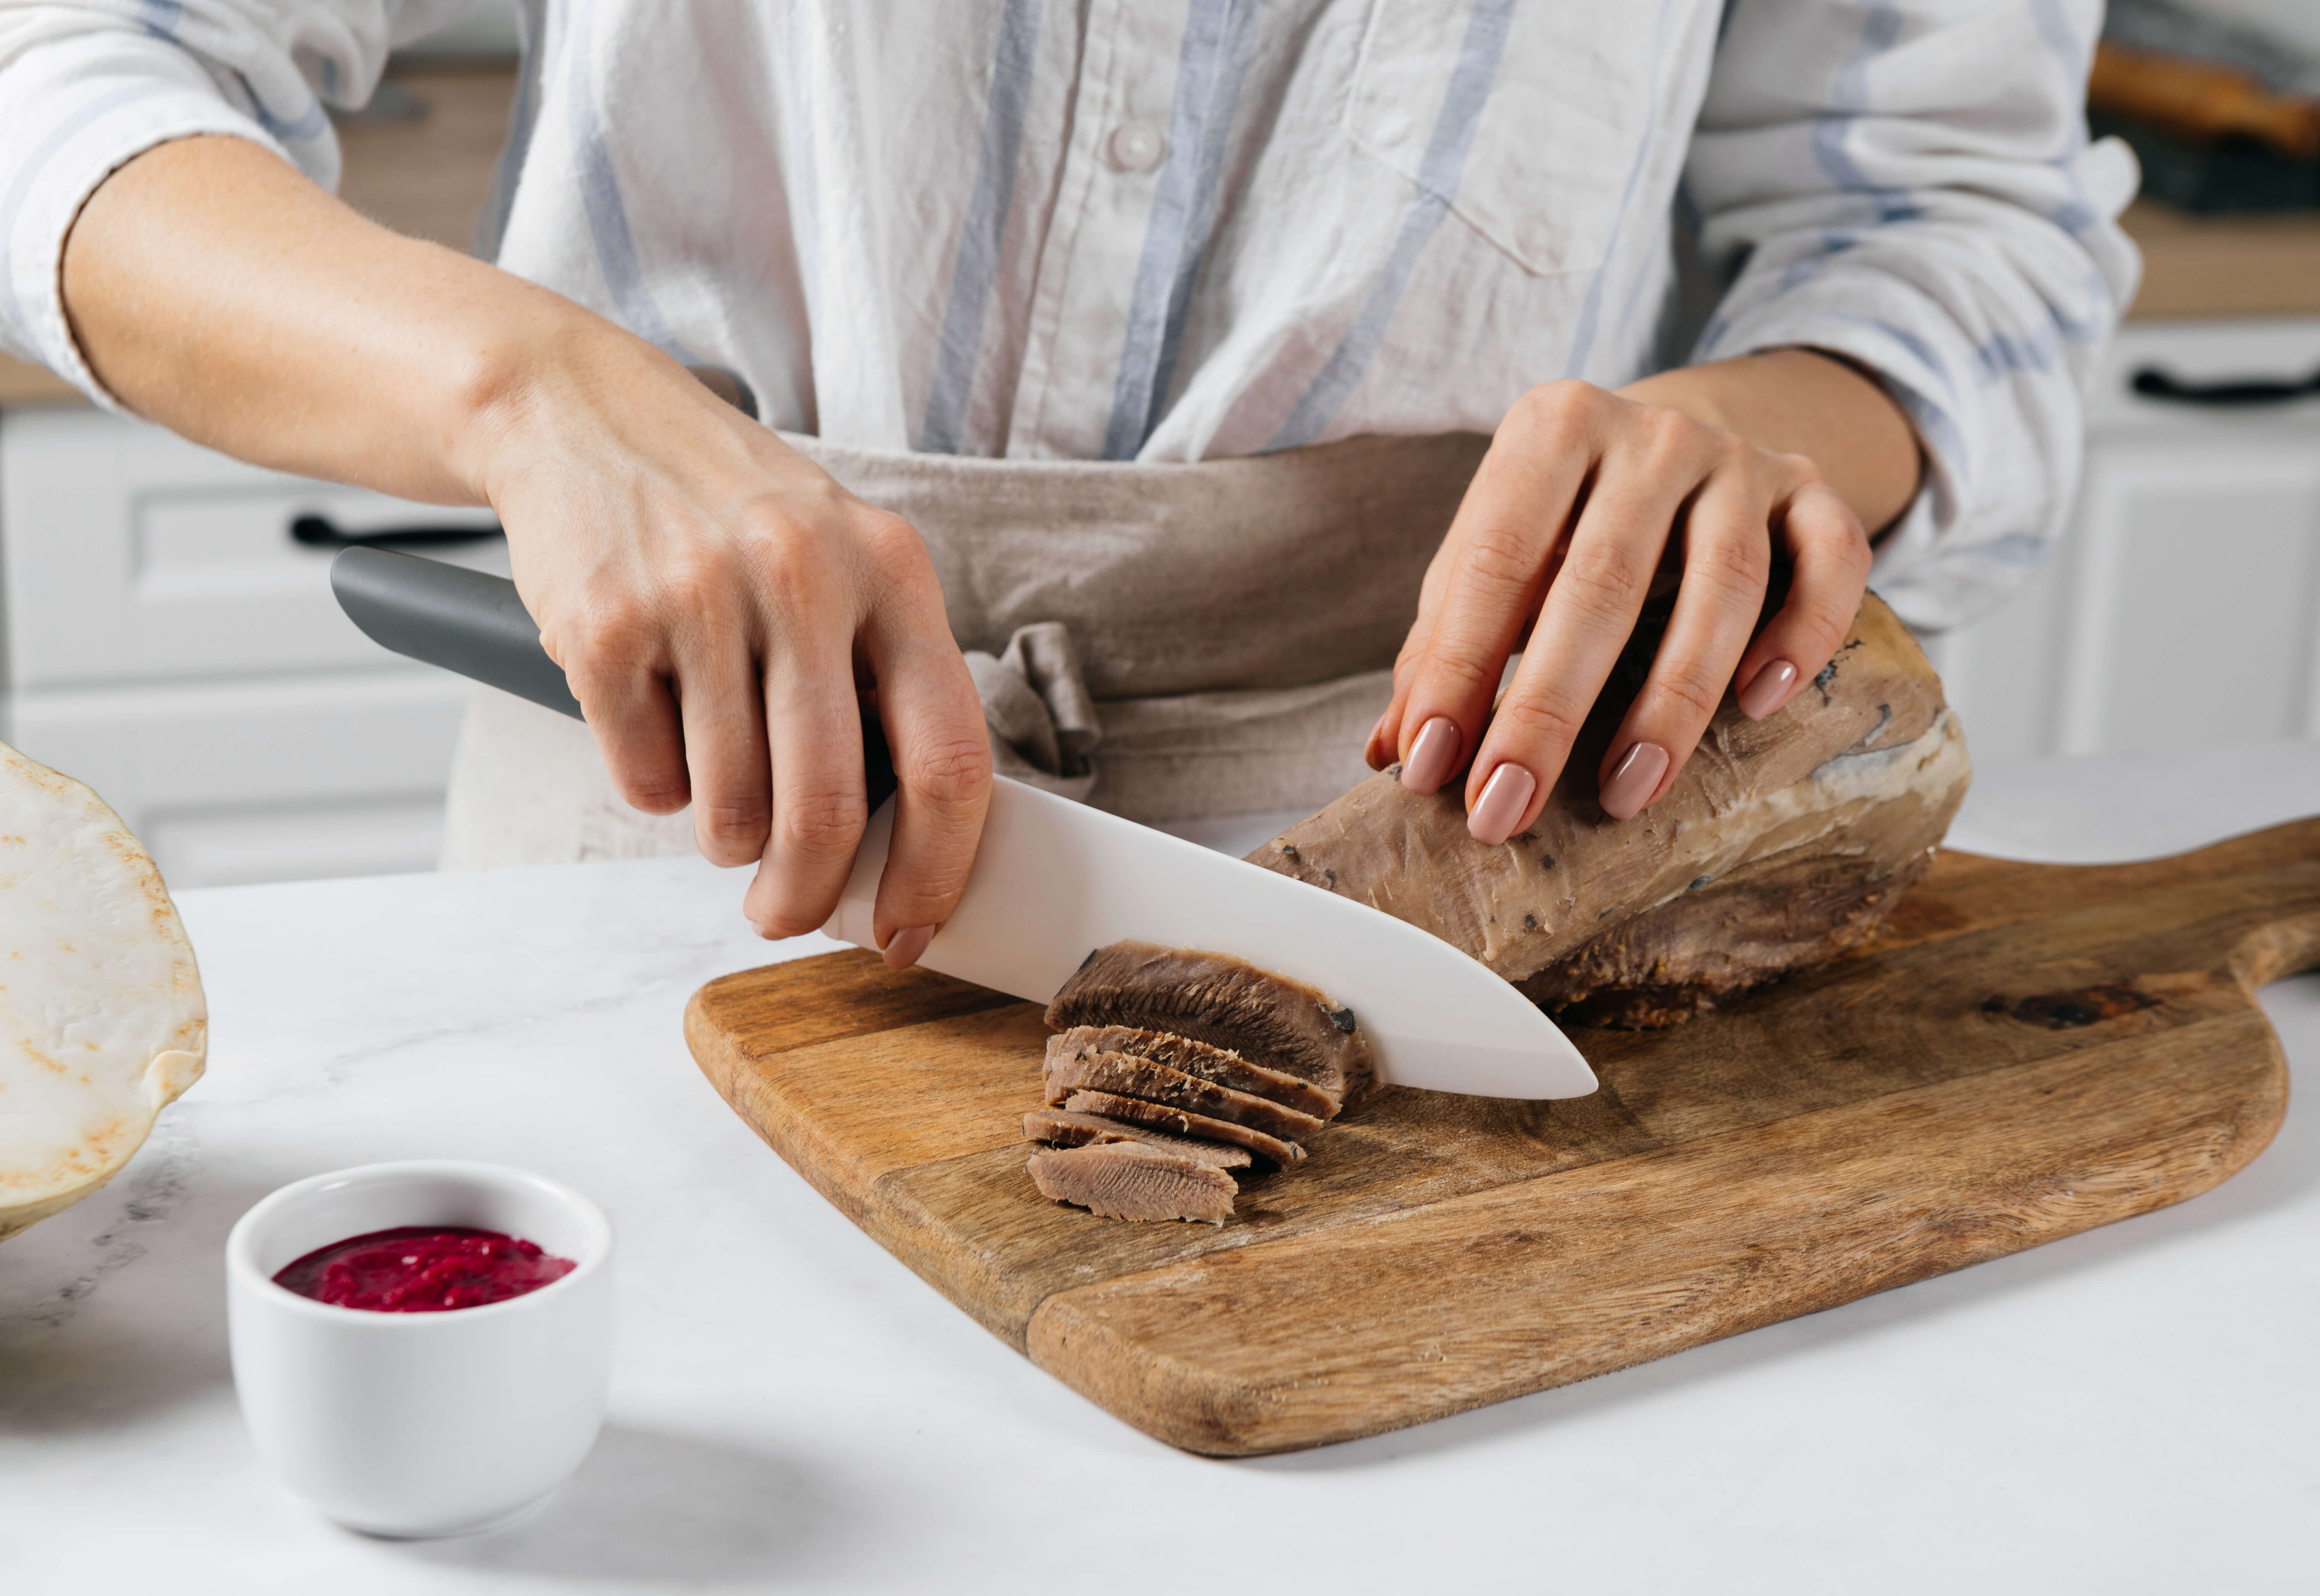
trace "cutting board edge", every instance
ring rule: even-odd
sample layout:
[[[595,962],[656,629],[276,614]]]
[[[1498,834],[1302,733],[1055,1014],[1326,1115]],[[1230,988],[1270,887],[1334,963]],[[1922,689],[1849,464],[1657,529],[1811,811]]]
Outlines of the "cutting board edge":
[[[1776,1299],[1695,1333],[1655,1338],[1624,1335],[1618,1350],[1581,1357],[1536,1377],[1474,1388],[1455,1398],[1364,1409],[1361,1418],[1332,1426],[1300,1422],[1278,1429],[1263,1419],[1282,1383],[1250,1383],[1224,1371],[1110,1335],[1097,1303],[1144,1286],[1161,1286],[1214,1266],[1221,1254],[1050,1292],[1031,1310],[1021,1347],[1035,1365],[1133,1428],[1194,1455],[1226,1458],[1272,1455],[1364,1438],[1607,1374],[1787,1319],[1819,1311],[2188,1202],[2227,1182],[2262,1154],[2283,1124],[2290,1085],[2285,1054],[2259,1011],[2262,1056],[2249,1062],[2246,1080],[2220,1113],[2178,1125],[2180,1134],[2219,1120],[2229,1129],[2213,1142],[2221,1156],[2190,1162],[2177,1181],[2134,1189],[2109,1203],[2056,1210],[2044,1228],[1980,1232],[1981,1241],[1945,1254],[1929,1253],[1901,1269],[1837,1274],[1808,1296]],[[1413,1210],[1405,1217],[1502,1203],[1510,1193],[1563,1183],[1603,1183],[1623,1171],[1699,1156],[1705,1144],[1694,1142],[1565,1170]],[[1776,1123],[1795,1129],[1802,1121],[1856,1117],[1862,1109],[1900,1109],[1898,1100],[1990,1084],[1993,1075],[2083,1068],[2090,1059],[2051,1059],[1792,1117]],[[1261,1262],[1265,1248],[1323,1242],[1335,1233],[1323,1230],[1235,1248],[1234,1265]],[[1761,1127],[1710,1139],[1737,1146],[1755,1137]],[[1110,1357],[1094,1349],[1108,1341],[1120,1348]]]

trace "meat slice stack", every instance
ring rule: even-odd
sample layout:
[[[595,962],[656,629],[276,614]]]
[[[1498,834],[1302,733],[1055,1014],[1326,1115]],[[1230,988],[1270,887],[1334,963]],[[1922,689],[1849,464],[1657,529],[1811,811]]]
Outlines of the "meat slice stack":
[[[1129,941],[1096,950],[1058,993],[1046,1014],[1058,1032],[1047,1043],[1044,1075],[1047,1108],[1024,1116],[1026,1139],[1054,1144],[1026,1165],[1043,1195],[1120,1219],[1223,1220],[1231,1214],[1236,1189],[1230,1172],[1261,1161],[1280,1169],[1303,1161],[1305,1141],[1371,1084],[1374,1073],[1353,1011],[1314,989],[1228,956]]]

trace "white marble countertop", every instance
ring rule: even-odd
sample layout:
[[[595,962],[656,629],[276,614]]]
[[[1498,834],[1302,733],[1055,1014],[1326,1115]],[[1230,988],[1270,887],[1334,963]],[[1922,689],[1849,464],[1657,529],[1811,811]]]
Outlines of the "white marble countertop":
[[[2300,1095],[2274,1146],[2239,1178],[2189,1204],[1609,1376],[1387,1437],[1283,1458],[1225,1465],[1180,1455],[1119,1424],[978,1328],[828,1207],[730,1113],[686,1055],[678,1016],[698,983],[768,957],[738,919],[739,878],[674,861],[195,892],[183,901],[213,1004],[211,1071],[106,1192],[0,1248],[0,1591],[1017,1591],[1044,1579],[1111,1591],[1250,1589],[1901,1591],[2311,1590],[2320,1536],[2320,1111]],[[622,1324],[611,1419],[595,1454],[555,1501],[521,1527],[457,1543],[389,1544],[339,1532],[276,1487],[239,1424],[224,1345],[221,1247],[231,1221],[272,1187],[336,1166],[430,1154],[498,1159],[561,1177],[603,1202],[620,1227]],[[1953,840],[2028,857],[2149,856],[2320,808],[2320,747],[2295,745],[2187,760],[2025,766],[1985,774]],[[2320,1065],[2320,981],[2306,976],[2265,994],[2299,1075]]]

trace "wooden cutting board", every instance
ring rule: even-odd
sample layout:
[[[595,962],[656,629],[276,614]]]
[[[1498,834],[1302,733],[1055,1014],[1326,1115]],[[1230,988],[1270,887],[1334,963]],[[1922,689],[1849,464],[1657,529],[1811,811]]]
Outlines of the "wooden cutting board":
[[[1025,1174],[1020,1116],[1038,1104],[1043,1026],[1038,1008],[928,972],[890,973],[867,954],[838,953],[721,977],[693,998],[686,1034],[704,1073],[766,1140],[847,1215],[977,1320],[1089,1398],[1150,1435],[1201,1454],[1256,1455],[1353,1438],[1598,1374],[2181,1201],[2225,1180],[2268,1144],[2286,1111],[2288,1070],[2253,989],[2320,962],[2320,818],[2157,862],[2050,867],[1945,852],[1863,951],[1667,1032],[1577,1032],[1603,1086],[1589,1099],[1529,1103],[1388,1089],[1329,1128],[1298,1170],[1243,1179],[1237,1216],[1224,1226],[1112,1222],[1042,1200]]]

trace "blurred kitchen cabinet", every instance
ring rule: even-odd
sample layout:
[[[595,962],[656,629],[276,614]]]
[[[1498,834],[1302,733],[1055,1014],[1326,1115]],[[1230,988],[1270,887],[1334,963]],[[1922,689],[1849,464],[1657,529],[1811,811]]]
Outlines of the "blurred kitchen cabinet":
[[[505,573],[506,551],[489,511],[423,505],[246,467],[151,427],[92,410],[23,408],[0,413],[0,578],[5,578],[6,740],[96,788],[144,839],[173,888],[432,868],[439,846],[442,794],[466,685],[382,651],[345,620],[329,592],[328,568],[338,546],[396,531],[429,533],[418,552]]]
[[[2320,372],[2320,320],[2130,324],[2118,337],[2090,405],[2087,463],[2069,531],[2045,567],[1993,615],[1930,643],[1977,759],[1984,763],[2049,756],[2161,754],[2282,739],[2320,738],[2320,393],[2293,394]]]

